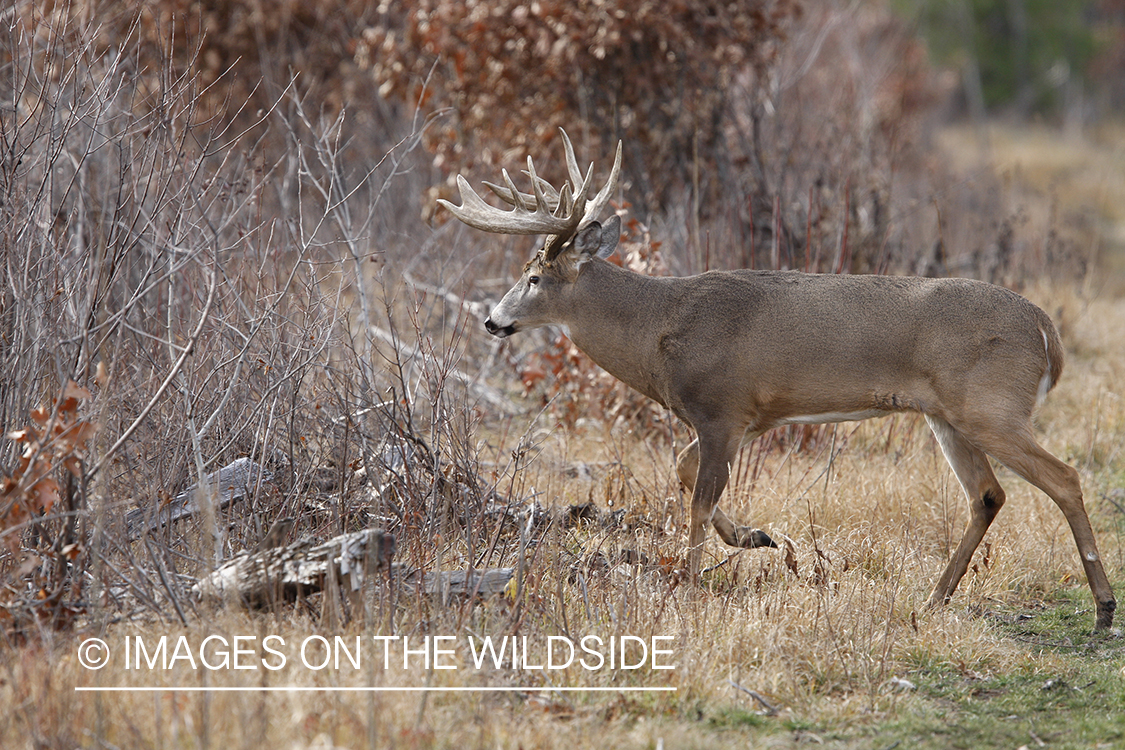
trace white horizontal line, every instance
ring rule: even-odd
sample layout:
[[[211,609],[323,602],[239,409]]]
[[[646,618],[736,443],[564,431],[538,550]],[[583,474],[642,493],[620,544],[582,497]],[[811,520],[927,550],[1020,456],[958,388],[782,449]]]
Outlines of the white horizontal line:
[[[414,686],[397,687],[383,686],[272,686],[260,687],[242,686],[212,687],[190,686],[179,687],[149,686],[134,687],[120,686],[109,686],[105,687],[74,687],[75,692],[673,692],[678,691],[678,687],[543,687],[533,686],[497,687],[436,687]]]

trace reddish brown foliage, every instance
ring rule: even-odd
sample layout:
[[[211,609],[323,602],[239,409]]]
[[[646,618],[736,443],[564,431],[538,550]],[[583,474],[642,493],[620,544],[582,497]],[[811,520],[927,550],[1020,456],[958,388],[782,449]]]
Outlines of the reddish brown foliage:
[[[33,622],[59,627],[68,626],[81,608],[62,600],[69,591],[71,602],[80,599],[82,576],[75,576],[67,583],[64,574],[69,564],[83,553],[83,545],[68,531],[50,541],[45,528],[39,527],[37,519],[50,512],[64,494],[55,470],[61,467],[76,481],[67,483],[71,488],[82,479],[90,441],[97,430],[97,425],[79,417],[79,405],[92,397],[90,391],[69,380],[61,395],[50,408],[40,407],[31,411],[29,425],[22,429],[10,432],[7,437],[23,448],[12,475],[0,477],[0,527],[6,548],[21,564],[16,572],[20,581],[12,580],[0,600],[0,622],[11,623],[11,633],[21,633]],[[69,493],[67,529],[73,530],[74,514],[73,493]],[[30,527],[32,539],[39,541],[23,549],[22,543]]]
[[[87,444],[97,430],[96,424],[79,418],[78,411],[79,404],[92,396],[88,390],[70,381],[52,408],[42,407],[32,410],[29,425],[23,429],[11,432],[6,436],[22,446],[22,452],[12,475],[0,478],[0,530],[9,529],[22,525],[36,515],[49,512],[63,491],[58,481],[52,474],[60,465],[78,479],[82,474],[82,463],[87,454]],[[20,534],[8,534],[6,544],[13,552],[19,548]]]
[[[762,71],[775,59],[786,21],[796,14],[797,5],[787,0],[730,3],[714,0],[642,1],[501,0],[487,3],[464,3],[459,0],[423,0],[405,11],[389,10],[365,32],[357,60],[371,67],[383,93],[431,107],[451,109],[451,115],[430,131],[430,144],[442,166],[453,171],[471,168],[478,161],[488,166],[510,162],[511,154],[539,153],[561,125],[585,140],[589,153],[609,153],[620,138],[629,150],[624,166],[643,200],[659,204],[676,183],[691,184],[702,165],[705,179],[724,156],[720,131],[732,78],[744,69]]]

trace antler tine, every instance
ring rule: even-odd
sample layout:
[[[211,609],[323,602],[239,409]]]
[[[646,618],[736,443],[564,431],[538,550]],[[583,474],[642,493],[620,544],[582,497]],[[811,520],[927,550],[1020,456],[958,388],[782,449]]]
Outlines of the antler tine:
[[[594,164],[591,163],[584,178],[579,168],[572,143],[564,129],[560,127],[559,129],[562,136],[568,172],[570,176],[570,182],[574,191],[575,205],[576,212],[581,213],[583,218],[579,225],[586,223],[589,218],[589,213],[585,208],[589,199],[589,189],[591,182]]]
[[[548,200],[551,204],[552,211],[559,203],[560,191],[543,178],[539,177],[537,181],[542,188]],[[528,174],[526,170],[524,174]]]
[[[584,179],[578,166],[571,141],[565,131],[560,127],[570,178],[576,192],[576,206],[581,199],[584,208],[579,226],[585,225],[591,221],[596,220],[605,207],[616,190],[619,178],[622,156],[622,146],[620,140],[617,148],[613,167],[608,181],[601,191],[591,200],[588,194],[593,168],[592,162]]]
[[[504,234],[533,235],[542,234],[569,236],[574,232],[582,215],[576,211],[570,210],[559,216],[554,215],[537,177],[532,179],[537,188],[534,208],[531,204],[530,195],[525,202],[523,195],[513,189],[513,197],[518,199],[510,201],[514,208],[508,211],[491,206],[476,193],[462,175],[457,175],[457,183],[462,199],[462,206],[456,206],[443,198],[438,201],[463,223],[483,231]]]
[[[537,194],[529,196],[523,194],[518,191],[506,168],[502,172],[503,178],[510,192],[517,202],[512,204],[526,210],[535,210],[540,204]]]
[[[574,213],[573,207],[574,201],[571,191],[571,187],[569,182],[564,182],[562,189],[558,195],[557,209],[555,213],[561,215],[565,215],[573,217]]]
[[[569,179],[558,192],[551,184],[539,177],[529,155],[527,172],[532,183],[533,195],[522,193],[516,187],[507,170],[501,170],[505,186],[483,183],[499,198],[513,207],[510,211],[491,206],[476,193],[462,175],[457,175],[457,184],[462,197],[462,206],[456,206],[443,198],[438,201],[461,221],[475,228],[490,232],[508,234],[543,234],[552,235],[547,245],[554,247],[558,238],[569,238],[580,227],[597,218],[617,188],[622,158],[622,148],[619,142],[609,181],[591,201],[589,195],[593,174],[593,162],[583,177],[578,167],[571,141],[561,127]]]
[[[551,235],[545,238],[544,249],[544,257],[546,261],[551,262],[558,256],[565,244],[578,228],[579,224],[578,219],[583,215],[577,206],[577,197],[571,194],[572,188],[569,181],[564,181],[559,197],[557,214],[566,215],[573,223],[573,228],[570,232]]]
[[[573,148],[572,143],[564,129],[560,126],[559,131],[562,136],[567,167],[571,183],[576,190],[584,182],[581,171],[578,166]]]
[[[584,225],[589,222],[596,220],[605,207],[616,190],[619,179],[622,159],[622,145],[619,140],[614,162],[609,179],[601,191],[587,204],[581,220],[579,226]]]
[[[569,218],[573,212],[560,204],[556,203],[555,207],[550,206],[543,189],[542,183],[535,170],[532,158],[529,154],[527,158],[527,163],[528,167],[527,171],[531,180],[537,207],[542,207],[547,211],[554,213],[560,213],[563,215],[555,218]],[[559,211],[556,209],[564,209]]]
[[[508,187],[497,185],[488,181],[483,181],[482,184],[489,189],[502,200],[506,203],[513,206],[517,205],[514,196],[517,191],[525,206],[530,205],[535,199],[535,195],[521,192],[517,190],[512,182],[508,180]],[[548,210],[554,213],[558,205],[560,192],[540,176],[538,180],[548,201]],[[523,174],[528,174],[525,169]]]

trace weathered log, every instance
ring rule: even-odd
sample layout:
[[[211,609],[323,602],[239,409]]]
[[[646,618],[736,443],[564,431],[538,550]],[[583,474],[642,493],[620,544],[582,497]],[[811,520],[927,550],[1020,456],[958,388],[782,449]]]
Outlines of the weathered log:
[[[250,607],[260,607],[321,591],[339,581],[347,595],[360,591],[367,578],[377,571],[387,571],[404,593],[439,597],[488,596],[503,593],[515,572],[515,568],[493,568],[473,570],[425,571],[391,563],[395,549],[395,537],[380,530],[369,529],[339,536],[319,544],[308,538],[284,547],[267,547],[244,553],[225,563],[193,586],[192,592],[197,598],[210,601],[227,600]]]
[[[501,593],[507,588],[516,568],[489,568],[470,571],[462,570],[425,572],[418,570],[396,575],[396,580],[401,580],[403,586],[409,589],[418,590],[429,596],[455,596],[468,595],[487,596]]]
[[[270,472],[252,459],[243,457],[205,476],[203,484],[215,493],[215,509],[221,509],[245,497],[261,482],[273,481]],[[125,518],[127,533],[131,541],[147,531],[153,530],[199,511],[199,484],[193,484],[159,509],[139,508],[128,512]]]
[[[352,590],[359,590],[368,576],[377,570],[389,571],[395,548],[395,537],[380,530],[369,529],[339,536],[319,544],[308,538],[284,547],[275,547],[245,553],[228,561],[193,586],[192,593],[203,600],[228,600],[255,607],[293,599],[300,595],[321,591],[329,580],[346,582]]]

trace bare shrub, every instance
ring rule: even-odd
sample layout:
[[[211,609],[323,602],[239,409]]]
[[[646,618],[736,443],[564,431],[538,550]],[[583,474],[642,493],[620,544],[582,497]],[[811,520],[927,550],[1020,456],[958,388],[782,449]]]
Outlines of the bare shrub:
[[[878,4],[845,10],[832,4],[812,3],[794,29],[768,81],[748,74],[736,79],[738,93],[731,96],[730,136],[735,157],[743,166],[735,179],[744,198],[733,243],[743,256],[722,258],[721,263],[833,272],[916,271],[915,265],[927,255],[934,238],[932,216],[926,225],[927,200],[943,189],[945,176],[934,170],[930,158],[929,130],[943,94],[923,46],[905,26]]]
[[[136,67],[139,106],[158,106],[166,72],[176,77],[190,73],[198,88],[196,108],[205,117],[231,118],[244,113],[252,118],[259,109],[269,108],[298,72],[299,90],[317,89],[329,114],[335,114],[363,88],[349,52],[351,31],[370,16],[369,3],[352,0],[257,0],[233,3],[216,0],[159,0],[151,3],[138,0],[52,0],[42,3],[18,2],[15,10],[37,35],[64,34],[90,47],[92,52],[102,56],[127,47]]]
[[[25,431],[4,444],[6,553],[0,559],[18,601],[35,598],[39,580],[50,579],[73,614],[95,599],[187,622],[193,606],[184,586],[195,576],[261,538],[277,517],[298,517],[295,534],[330,535],[379,523],[402,535],[403,558],[429,568],[444,555],[481,555],[486,518],[481,512],[506,469],[484,476],[474,435],[480,417],[464,405],[469,397],[507,406],[475,373],[460,369],[467,319],[461,309],[449,320],[421,288],[407,284],[401,267],[426,261],[425,254],[384,253],[387,238],[411,220],[395,182],[408,180],[425,121],[404,121],[394,149],[368,163],[349,152],[344,115],[311,111],[294,87],[255,118],[235,107],[224,118],[202,109],[201,86],[223,87],[192,70],[181,76],[167,57],[159,75],[140,74],[148,52],[139,44],[107,55],[101,26],[81,24],[62,7],[62,18],[36,16],[6,28],[1,96],[15,116],[0,119],[4,177],[0,359],[8,376],[0,386],[0,427],[6,435],[34,420],[34,409],[72,382],[92,393],[81,417],[101,426],[78,467],[65,456],[44,464],[24,454],[36,437]],[[203,478],[243,456],[268,465],[273,481],[257,481],[240,503],[221,509]],[[187,486],[199,485],[198,516],[131,539],[121,517],[136,506],[147,517]],[[86,553],[76,561],[32,558],[32,550],[65,547],[71,540]],[[237,102],[234,85],[223,96]]]

